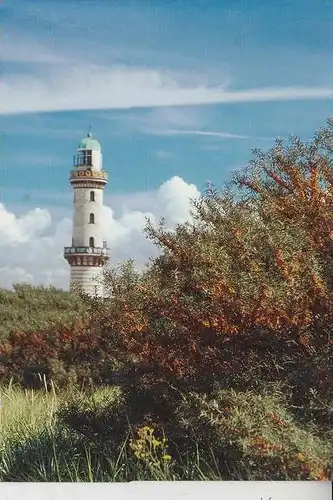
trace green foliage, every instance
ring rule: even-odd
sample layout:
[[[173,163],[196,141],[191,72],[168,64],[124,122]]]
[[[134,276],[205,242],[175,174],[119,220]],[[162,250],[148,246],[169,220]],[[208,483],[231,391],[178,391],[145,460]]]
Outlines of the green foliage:
[[[86,481],[172,480],[305,479],[329,479],[329,465],[332,455],[333,441],[326,443],[317,437],[311,429],[300,427],[284,407],[283,398],[272,389],[260,395],[253,392],[217,391],[213,398],[193,393],[182,395],[182,401],[172,420],[162,429],[156,424],[133,426],[125,408],[130,402],[118,387],[112,387],[84,393],[67,393],[23,391],[12,386],[1,390],[2,408],[0,434],[0,481]],[[113,424],[118,420],[119,428]]]
[[[85,435],[72,421],[83,416],[88,419],[90,429],[99,424],[97,417],[108,413],[111,418],[111,407],[116,413],[118,405],[122,404],[122,397],[118,388],[106,388],[85,394],[75,392],[71,394],[42,391],[24,391],[12,386],[1,390],[2,406],[0,433],[0,481],[67,482],[99,482],[124,481],[201,479],[212,480],[219,478],[212,472],[206,475],[200,470],[204,467],[199,453],[189,468],[185,466],[175,474],[165,463],[154,467],[136,457],[130,444],[127,426],[126,433],[120,436],[115,435],[114,429],[104,429],[108,439],[102,445],[100,436],[92,432]],[[120,445],[115,448],[113,440],[118,440]],[[127,420],[122,419],[128,425]]]
[[[0,315],[1,319],[0,330],[0,340],[7,338],[10,332],[15,331],[33,332],[56,325],[61,326],[72,324],[75,319],[81,317],[84,313],[83,301],[75,295],[52,287],[34,287],[29,285],[15,284],[12,290],[0,289]]]
[[[100,446],[108,445],[117,447],[125,437],[128,430],[128,425],[124,416],[124,397],[119,387],[104,387],[92,392],[84,394],[78,394],[70,400],[65,402],[58,410],[57,415],[60,422],[79,435],[83,436],[92,442],[98,442]]]
[[[54,326],[39,332],[11,332],[6,340],[2,342],[1,348],[2,362],[0,366],[0,373],[3,380],[13,378],[27,388],[42,388],[44,377],[49,385],[51,381],[58,387],[67,387],[73,385],[89,385],[103,382],[112,366],[112,351],[106,348],[103,342],[89,326],[87,321],[77,320],[72,327]]]
[[[266,480],[302,480],[306,479],[315,480],[327,479],[331,477],[332,445],[317,437],[311,428],[305,428],[297,423],[285,407],[285,397],[276,391],[272,393],[272,386],[268,392],[259,394],[252,391],[236,392],[231,389],[219,391],[210,397],[193,393],[184,395],[183,400],[177,411],[179,421],[185,435],[192,438],[196,445],[206,450],[210,450],[222,469],[226,466],[246,480],[261,480],[264,474]]]
[[[41,428],[48,429],[52,429],[55,423],[55,412],[59,401],[53,391],[48,392],[42,391],[35,392],[33,391],[22,391],[20,387],[11,384],[0,388],[0,399],[1,403],[0,414],[0,448],[2,451],[16,441],[24,441],[27,439],[33,439],[39,432]]]

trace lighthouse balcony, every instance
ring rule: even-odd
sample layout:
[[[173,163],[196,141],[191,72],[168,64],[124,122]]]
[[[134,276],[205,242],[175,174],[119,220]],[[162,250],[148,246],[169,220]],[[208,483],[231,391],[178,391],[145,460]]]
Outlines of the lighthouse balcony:
[[[70,172],[70,176],[69,176],[71,181],[86,179],[98,180],[102,180],[106,183],[108,179],[108,175],[106,171],[102,170],[98,171],[94,171],[88,168],[84,170],[71,170]]]
[[[95,255],[102,255],[106,256],[108,252],[107,248],[105,247],[94,247],[84,246],[76,247],[72,246],[70,247],[65,247],[64,250],[64,256],[65,258],[71,255],[88,255],[86,254]]]

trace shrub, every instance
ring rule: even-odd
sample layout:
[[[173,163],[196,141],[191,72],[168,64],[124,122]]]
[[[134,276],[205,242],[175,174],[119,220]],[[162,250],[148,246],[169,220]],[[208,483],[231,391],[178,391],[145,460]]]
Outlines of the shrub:
[[[57,417],[60,423],[69,429],[86,438],[92,443],[102,447],[107,446],[113,448],[118,446],[124,441],[129,430],[128,423],[125,416],[125,399],[120,387],[105,387],[83,394],[77,394],[72,398],[62,404],[57,413]]]
[[[53,287],[45,287],[41,286],[35,287],[29,285],[15,284],[12,290],[0,289],[0,316],[2,319],[0,326],[0,340],[6,339],[11,332],[16,331],[25,331],[30,332],[39,331],[54,326],[71,326],[73,322],[85,314],[85,305],[81,298],[66,291],[60,290]]]
[[[239,476],[244,480],[259,480],[264,477],[268,480],[330,480],[332,476],[331,460],[333,448],[319,438],[309,429],[301,428],[285,408],[278,394],[257,394],[250,391],[238,393],[232,390],[223,390],[216,393],[214,398],[193,393],[185,395],[177,413],[180,426],[184,429],[183,435],[193,439],[199,448],[211,451],[222,472],[228,470],[234,480]]]
[[[42,387],[44,377],[49,384],[51,380],[60,387],[65,387],[71,385],[84,385],[103,382],[112,366],[112,351],[104,350],[103,344],[94,331],[90,329],[87,322],[78,321],[71,327],[55,327],[36,332],[12,332],[6,340],[2,342],[0,353],[2,357],[0,368],[0,375],[4,381],[13,378],[27,387]]]
[[[332,398],[330,388],[333,382],[331,358],[333,353],[331,326],[333,319],[332,253],[333,249],[333,196],[332,153],[333,120],[307,144],[293,137],[288,144],[278,140],[272,150],[264,154],[257,150],[247,169],[237,175],[222,193],[210,189],[198,200],[192,202],[192,220],[170,231],[163,222],[157,228],[148,223],[147,234],[162,251],[162,255],[154,259],[145,273],[137,273],[130,264],[107,274],[106,279],[111,296],[92,318],[91,324],[105,344],[112,346],[114,356],[120,363],[133,364],[152,374],[153,383],[171,383],[180,389],[208,393],[213,390],[216,383],[245,390],[249,385],[254,387],[259,379],[271,381],[283,380],[292,390],[290,405],[301,407],[299,413],[322,421],[323,428],[328,429],[332,420]]]

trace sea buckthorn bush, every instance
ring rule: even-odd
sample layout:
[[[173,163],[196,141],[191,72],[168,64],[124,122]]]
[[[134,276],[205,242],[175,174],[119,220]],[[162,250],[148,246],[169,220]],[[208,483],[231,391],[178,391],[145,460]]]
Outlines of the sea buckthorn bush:
[[[237,393],[232,390],[223,390],[216,393],[213,399],[194,393],[185,395],[177,413],[185,432],[201,449],[210,450],[222,469],[226,466],[244,479],[251,480],[260,480],[264,476],[268,480],[330,480],[332,476],[332,449],[326,442],[313,434],[310,428],[302,428],[285,408],[278,393],[255,394],[251,391]]]

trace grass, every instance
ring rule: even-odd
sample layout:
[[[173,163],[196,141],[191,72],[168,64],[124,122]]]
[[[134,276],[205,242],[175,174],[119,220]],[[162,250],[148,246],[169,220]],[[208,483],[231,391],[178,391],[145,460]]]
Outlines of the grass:
[[[68,391],[46,390],[23,390],[12,384],[0,387],[1,408],[0,413],[0,481],[22,482],[102,482],[199,480],[208,481],[213,480],[272,479],[272,474],[280,474],[276,461],[281,459],[287,468],[285,478],[296,479],[292,471],[303,467],[303,454],[307,461],[304,466],[319,469],[325,466],[327,454],[326,444],[310,432],[299,428],[278,405],[273,395],[259,396],[250,393],[221,392],[216,400],[210,401],[188,394],[184,401],[184,408],[179,408],[181,417],[177,429],[189,437],[195,428],[197,437],[192,440],[192,447],[185,447],[176,460],[174,443],[168,442],[167,436],[156,435],[152,427],[144,426],[135,434],[129,425],[124,433],[119,431],[120,439],[117,440],[117,428],[112,423],[122,402],[122,394],[118,387],[100,388],[91,393],[77,390]],[[238,456],[236,463],[220,456],[220,449],[232,451]],[[254,439],[259,433],[266,447],[265,458],[258,454],[261,450]],[[274,417],[284,425],[272,423],[262,415],[271,415],[274,409],[279,413]],[[280,445],[281,455],[273,449]],[[127,415],[121,414],[122,423]],[[269,472],[269,464],[274,467]]]
[[[3,447],[8,439],[15,439],[17,434],[24,438],[33,435],[38,432],[41,427],[52,428],[55,421],[55,413],[59,401],[58,397],[54,391],[50,392],[42,391],[35,392],[26,390],[24,391],[10,383],[8,387],[0,389],[0,398],[2,403],[0,417],[1,421],[0,434],[0,442]]]
[[[102,450],[93,442],[62,424],[58,417],[57,411],[68,399],[73,399],[73,393],[57,393],[53,387],[52,392],[27,390],[24,391],[10,383],[9,386],[0,388],[1,407],[0,412],[0,481],[25,482],[100,482],[158,480],[169,481],[185,479],[210,480],[220,480],[218,472],[211,471],[208,475],[202,472],[200,455],[198,454],[195,461],[183,464],[183,470],[176,474],[172,470],[172,464],[157,460],[152,454],[144,460],[137,459],[129,445],[130,435],[126,438],[118,451],[106,446]]]

